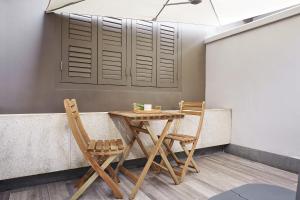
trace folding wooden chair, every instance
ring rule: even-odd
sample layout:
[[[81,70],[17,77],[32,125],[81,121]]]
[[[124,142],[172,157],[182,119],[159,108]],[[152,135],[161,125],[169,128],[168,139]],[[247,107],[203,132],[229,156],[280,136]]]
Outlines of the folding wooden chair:
[[[91,168],[87,172],[74,186],[78,189],[75,193],[71,198],[71,200],[75,200],[79,198],[88,187],[100,176],[106,183],[110,187],[115,198],[124,198],[119,188],[118,182],[114,173],[114,171],[110,165],[113,160],[119,155],[123,153],[124,148],[123,143],[121,139],[111,140],[91,140],[88,135],[84,128],[81,120],[79,114],[77,105],[75,99],[70,100],[65,98],[64,104],[66,111],[70,128],[75,139],[86,161],[90,164]],[[104,171],[107,170],[110,175],[113,176],[114,180]]]
[[[200,136],[203,123],[205,108],[205,102],[187,102],[181,101],[179,104],[180,108],[180,112],[186,115],[194,115],[199,116],[199,122],[196,133],[194,136],[185,134],[177,133],[180,125],[180,120],[175,121],[175,127],[174,132],[167,135],[164,141],[164,146],[166,147],[167,151],[167,155],[171,155],[175,161],[177,165],[177,166],[181,168],[181,171],[176,171],[176,174],[180,176],[180,181],[182,181],[185,176],[187,169],[192,169],[198,173],[200,172],[200,170],[193,158],[193,155]],[[178,141],[183,150],[187,157],[186,161],[184,162],[180,160],[172,150],[171,150],[174,143],[174,141]],[[190,149],[189,150],[188,145],[192,145]],[[164,164],[163,160],[160,164]]]

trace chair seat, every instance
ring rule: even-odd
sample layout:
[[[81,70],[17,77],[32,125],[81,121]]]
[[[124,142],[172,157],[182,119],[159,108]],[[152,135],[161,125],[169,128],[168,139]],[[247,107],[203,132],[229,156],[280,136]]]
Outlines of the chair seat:
[[[195,141],[196,139],[196,137],[188,135],[182,134],[169,134],[164,138],[169,139],[170,139],[178,141],[185,143],[191,143]]]
[[[89,143],[87,151],[92,154],[101,156],[112,155],[120,154],[123,152],[124,148],[123,141],[120,139],[115,139],[111,140],[91,140]]]

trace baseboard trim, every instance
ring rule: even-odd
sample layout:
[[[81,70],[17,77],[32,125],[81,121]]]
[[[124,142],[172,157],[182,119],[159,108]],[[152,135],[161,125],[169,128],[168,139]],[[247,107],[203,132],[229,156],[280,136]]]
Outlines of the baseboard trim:
[[[80,178],[88,169],[88,167],[83,167],[81,168],[73,169],[42,174],[35,175],[4,180],[0,180],[0,192],[26,187],[27,187],[55,182],[71,180]],[[199,149],[195,151],[194,155],[205,155],[215,153],[220,151],[224,151],[225,145],[218,146]],[[141,158],[139,159],[129,160],[124,163],[124,166],[129,169],[138,168],[144,166],[147,161],[146,158]],[[184,156],[184,152],[176,153],[179,158]],[[160,160],[159,155],[154,159]],[[113,163],[113,167],[115,167],[117,163]]]
[[[298,183],[297,187],[296,200],[300,200],[300,174],[298,176]],[[299,172],[300,173],[300,169]]]
[[[229,145],[225,147],[225,152],[228,153],[244,158],[261,163],[277,168],[294,173],[299,173],[300,171],[300,160],[298,159],[280,155],[263,151],[249,148],[233,144]]]

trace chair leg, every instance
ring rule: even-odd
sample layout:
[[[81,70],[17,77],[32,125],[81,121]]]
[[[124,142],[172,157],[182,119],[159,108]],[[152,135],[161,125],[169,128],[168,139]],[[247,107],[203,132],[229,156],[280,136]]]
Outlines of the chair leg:
[[[110,164],[106,169],[109,174],[116,183],[120,183],[120,181],[114,170],[111,166]]]
[[[93,174],[93,172],[95,172],[91,166],[88,171],[84,174],[84,176],[79,179],[75,184],[75,188],[79,188],[83,185],[86,180],[90,178]]]
[[[171,149],[174,143],[174,140],[171,140],[172,144],[171,142],[171,145],[166,145],[168,144],[164,143],[166,148],[167,148],[168,151],[176,162],[178,166],[180,164],[180,160],[179,159],[176,155],[172,150],[173,149]]]
[[[86,190],[98,177],[98,174],[95,172],[93,172],[92,176],[89,177],[81,186],[73,195],[70,199],[71,200],[77,200]]]
[[[163,143],[167,150],[166,153],[167,158],[169,154],[172,153],[171,149],[173,145],[174,141],[175,140],[170,140],[169,144],[165,141],[163,141]],[[161,165],[165,166],[165,164],[163,160],[164,159],[161,159],[160,164]],[[158,167],[156,170],[156,173],[160,173],[161,171],[160,167],[159,169]]]
[[[111,189],[115,198],[120,199],[124,198],[121,192],[118,184],[114,182],[108,174],[104,171],[108,166],[117,156],[118,155],[114,155],[114,156],[109,157],[100,167],[96,160],[95,161],[92,157],[88,156],[88,159],[90,163],[93,168],[104,181]]]
[[[112,156],[110,157],[106,160],[104,162],[100,167],[98,163],[94,158],[90,157],[92,156],[87,155],[87,158],[91,165],[94,171],[92,174],[81,186],[74,194],[71,198],[71,200],[77,200],[86,190],[99,176],[105,181],[107,185],[111,188],[115,198],[117,198],[121,199],[123,196],[119,188],[118,184],[117,184],[109,177],[105,171],[104,171],[117,156]]]
[[[192,146],[192,147],[189,153],[188,154],[187,158],[184,165],[182,169],[181,178],[180,176],[180,181],[182,182],[186,174],[186,172],[191,161],[192,157],[194,153],[195,147],[196,146],[194,142]],[[184,144],[180,143],[182,147]]]
[[[196,173],[200,173],[200,168],[199,167],[193,158],[191,158],[191,164],[196,171]],[[187,157],[189,155],[189,151],[183,143],[182,145],[181,145]]]

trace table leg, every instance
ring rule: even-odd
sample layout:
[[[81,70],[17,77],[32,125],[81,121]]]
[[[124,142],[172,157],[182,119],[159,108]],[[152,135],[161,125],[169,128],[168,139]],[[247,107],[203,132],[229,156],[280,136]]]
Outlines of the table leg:
[[[137,176],[125,168],[123,165],[131,150],[135,141],[137,141],[140,146],[142,145],[141,141],[139,138],[137,133],[130,127],[132,126],[130,122],[130,121],[125,118],[126,123],[130,129],[133,135],[132,139],[128,145],[127,146],[115,170],[116,175],[119,171],[122,173],[131,180],[135,183],[136,183],[138,179]],[[148,157],[147,150],[146,152],[144,148],[142,148],[143,151],[146,156]],[[140,122],[138,126],[141,127],[143,126],[142,122]]]
[[[125,149],[123,154],[119,162],[118,163],[117,167],[116,167],[115,172],[117,175],[118,171],[119,173],[120,167],[122,167],[124,162],[128,156],[132,147],[133,147],[133,145],[136,139],[134,136],[128,145],[127,145],[126,149]]]
[[[153,161],[156,155],[160,148],[163,141],[163,140],[167,134],[172,122],[172,120],[168,120],[164,128],[160,138],[157,141],[157,142],[154,147],[151,151],[146,164],[141,173],[137,182],[135,186],[132,190],[130,195],[130,199],[134,199],[138,191],[138,190],[143,182],[144,178],[152,164]]]
[[[171,165],[168,160],[166,155],[165,152],[161,146],[159,146],[159,152],[169,172],[173,180],[176,185],[179,184],[179,181]],[[156,144],[158,140],[158,138],[156,134],[152,132],[152,131],[148,122],[147,123],[146,121],[145,126],[149,133],[154,144]],[[159,139],[162,138],[164,141],[164,139],[167,134],[164,134],[162,133]],[[168,129],[167,132],[168,134]]]
[[[140,134],[132,127],[136,127],[131,124],[130,119],[129,121],[126,117],[125,120],[133,135],[135,139],[139,145],[141,149],[147,158],[148,156],[149,158],[149,154],[143,144],[138,135]],[[140,122],[138,126],[137,127],[141,128],[143,126],[143,122]]]

